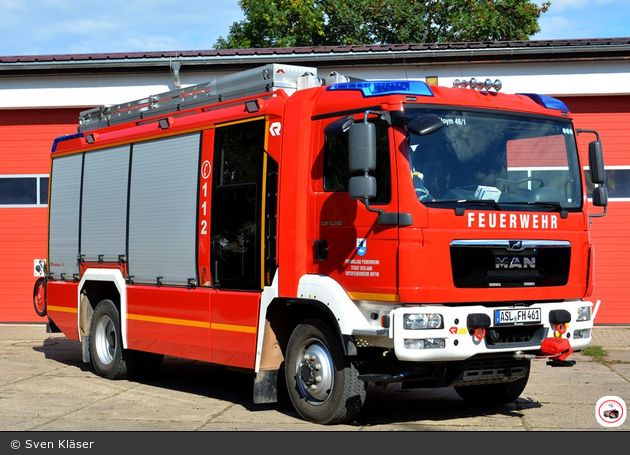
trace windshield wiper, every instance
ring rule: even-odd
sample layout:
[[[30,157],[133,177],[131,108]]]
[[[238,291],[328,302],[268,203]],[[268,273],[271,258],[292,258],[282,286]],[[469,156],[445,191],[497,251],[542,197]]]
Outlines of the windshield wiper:
[[[562,204],[558,202],[554,201],[527,201],[526,204],[529,205],[535,205],[546,206],[559,209],[563,209],[564,208]]]
[[[491,206],[498,210],[503,210],[500,204],[497,202],[493,200],[489,199],[459,199],[455,201],[443,201],[446,202],[455,202],[459,204],[464,204],[468,203],[478,205],[484,205]]]
[[[486,206],[490,206],[497,210],[501,211],[503,210],[500,204],[493,200],[466,199],[452,199],[448,200],[437,200],[427,204],[427,205],[440,206],[445,203],[444,208],[449,207],[449,204],[466,204]],[[458,216],[464,216],[466,209],[466,207],[459,206],[455,208],[455,214]]]
[[[561,203],[554,201],[528,201],[526,205],[534,206],[538,206],[549,207],[555,209],[559,211],[563,219],[568,216],[568,212]]]

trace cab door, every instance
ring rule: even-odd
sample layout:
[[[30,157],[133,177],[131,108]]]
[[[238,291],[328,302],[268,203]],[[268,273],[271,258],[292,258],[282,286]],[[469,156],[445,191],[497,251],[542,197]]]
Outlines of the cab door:
[[[378,223],[378,214],[369,210],[362,202],[350,199],[347,186],[352,175],[349,170],[347,132],[326,136],[324,132],[325,126],[337,118],[332,118],[321,123],[322,148],[322,186],[317,195],[319,217],[315,245],[316,270],[335,279],[346,289],[353,300],[397,301],[398,260],[398,225],[383,226]],[[397,213],[398,207],[395,162],[393,158],[393,130],[385,120],[373,120],[376,126],[377,140],[377,166],[373,174],[377,180],[377,196],[370,201],[370,208]]]

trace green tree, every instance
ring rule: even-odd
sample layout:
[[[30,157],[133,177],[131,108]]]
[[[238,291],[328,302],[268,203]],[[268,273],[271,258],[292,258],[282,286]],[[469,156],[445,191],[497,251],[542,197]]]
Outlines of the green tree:
[[[541,14],[547,11],[551,3],[547,1],[540,6],[527,0],[432,0],[426,1],[400,0],[239,0],[239,4],[245,15],[245,20],[233,23],[227,38],[220,37],[215,45],[218,49],[247,48],[387,44],[524,40],[540,31],[538,20]]]

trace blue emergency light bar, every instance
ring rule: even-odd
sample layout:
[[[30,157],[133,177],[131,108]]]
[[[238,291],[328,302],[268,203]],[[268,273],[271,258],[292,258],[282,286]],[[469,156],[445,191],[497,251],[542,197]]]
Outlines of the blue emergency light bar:
[[[75,133],[77,134],[66,135],[55,138],[52,147],[51,153],[55,153],[58,143],[64,141],[82,137],[84,136],[83,133]]]
[[[349,82],[333,84],[327,87],[327,91],[361,91],[364,97],[369,97],[385,95],[392,95],[396,94],[405,95],[430,96],[435,96],[426,83],[421,81],[361,81],[359,82]]]
[[[530,98],[538,104],[550,109],[553,109],[562,111],[569,112],[568,107],[561,101],[555,98],[549,96],[531,93],[519,93],[519,95],[526,96]]]

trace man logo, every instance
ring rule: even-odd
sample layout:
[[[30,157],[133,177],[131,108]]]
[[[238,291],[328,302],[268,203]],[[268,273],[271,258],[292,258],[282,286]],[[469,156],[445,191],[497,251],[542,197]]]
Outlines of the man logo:
[[[536,269],[536,257],[495,257],[495,269]]]

